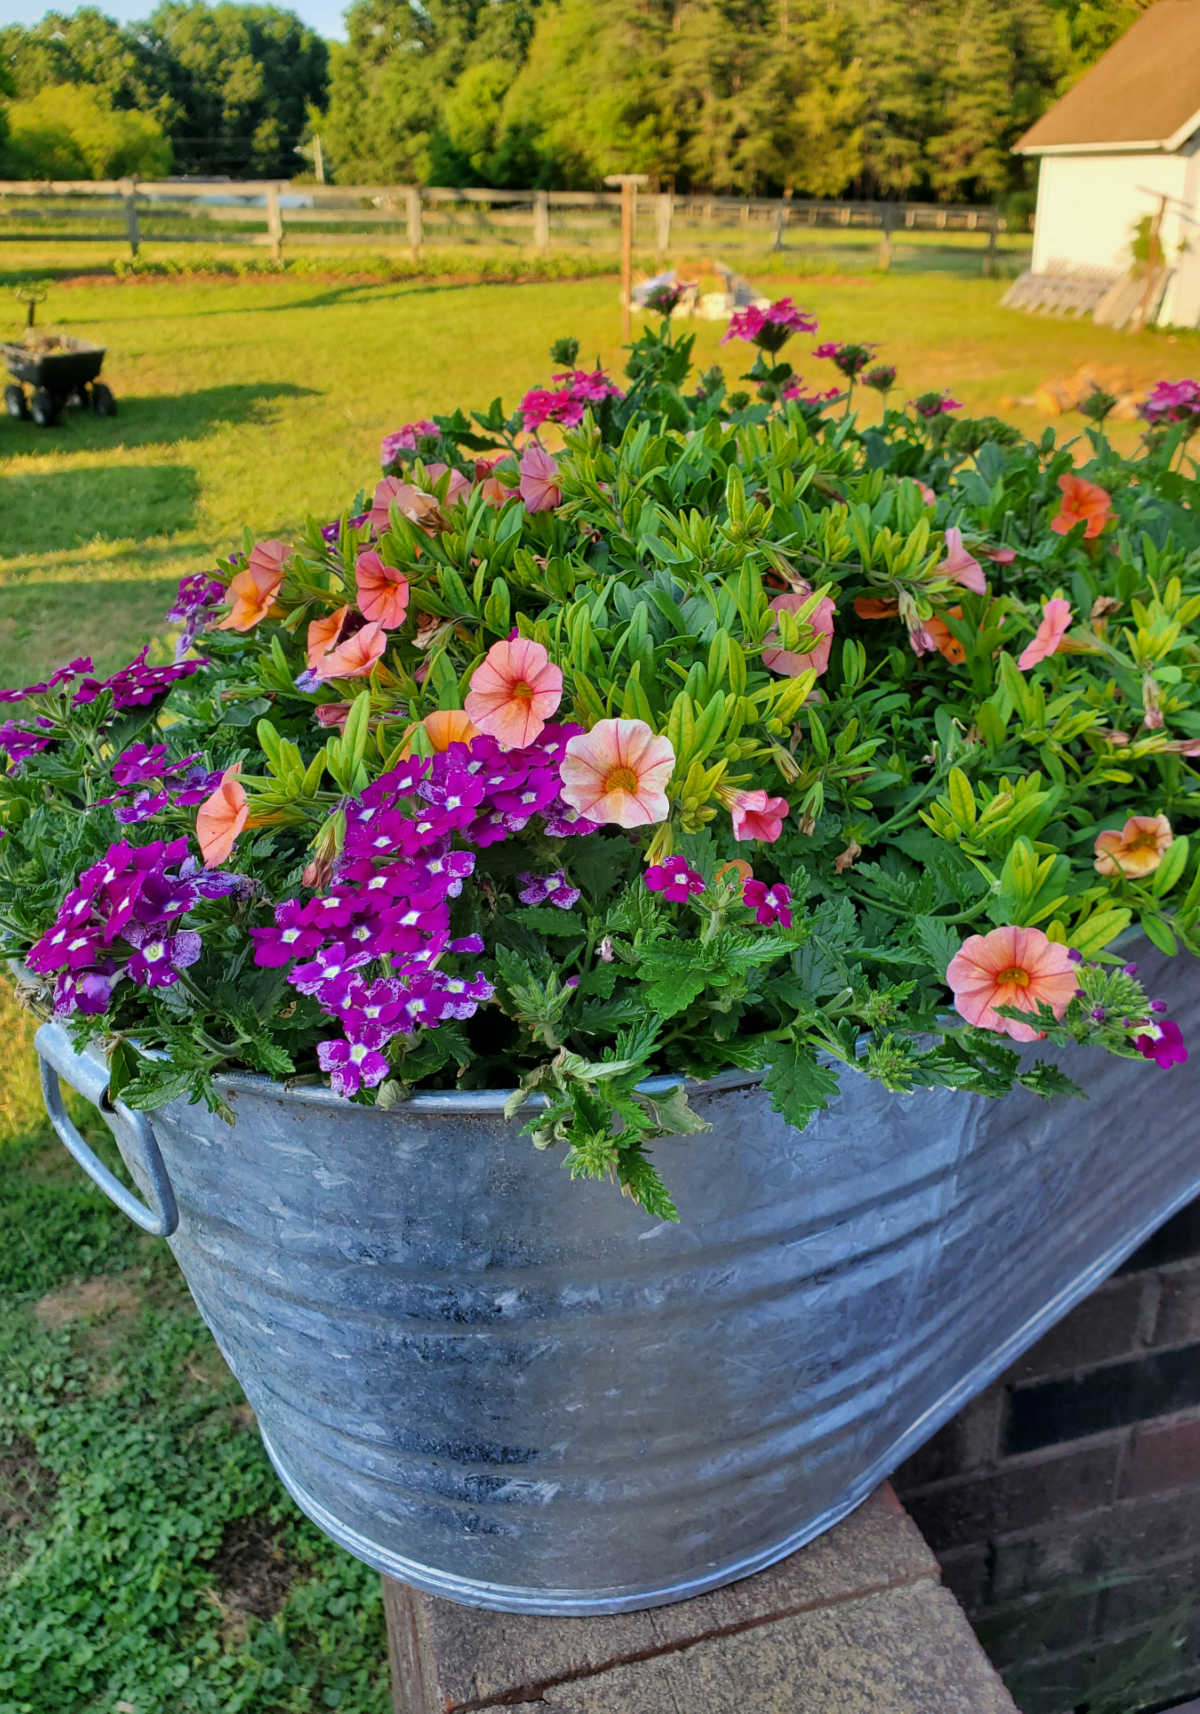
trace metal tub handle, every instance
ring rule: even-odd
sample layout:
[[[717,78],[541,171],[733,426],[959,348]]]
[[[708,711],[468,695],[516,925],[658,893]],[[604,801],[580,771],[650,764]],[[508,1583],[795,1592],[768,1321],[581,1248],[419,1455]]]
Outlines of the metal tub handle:
[[[37,1032],[34,1045],[39,1057],[42,1091],[47,1112],[56,1134],[84,1171],[131,1220],[153,1236],[170,1236],[178,1227],[179,1217],[175,1196],[152,1128],[146,1117],[118,1100],[115,1104],[109,1100],[107,1073],[102,1063],[76,1053],[65,1031],[56,1024],[46,1024]],[[94,1153],[65,1110],[60,1077],[95,1106],[144,1171],[150,1183],[150,1204],[144,1203],[113,1174]]]

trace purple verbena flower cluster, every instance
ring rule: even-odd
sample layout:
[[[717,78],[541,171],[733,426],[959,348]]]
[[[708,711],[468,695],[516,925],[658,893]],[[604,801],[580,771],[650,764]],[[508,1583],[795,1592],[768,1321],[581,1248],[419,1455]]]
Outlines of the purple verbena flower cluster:
[[[179,662],[194,644],[196,636],[210,624],[217,608],[224,601],[226,592],[223,584],[202,572],[183,577],[178,586],[175,602],[166,615],[167,622],[179,622],[184,627],[175,645],[175,660]]]
[[[831,361],[846,378],[853,381],[871,360],[872,354],[876,348],[875,343],[849,343],[827,342],[815,347],[812,354],[818,358]]]
[[[1200,425],[1200,383],[1190,378],[1174,382],[1163,380],[1158,382],[1138,408],[1139,413],[1149,425],[1156,426],[1185,422],[1195,426]]]
[[[22,688],[0,690],[0,704],[16,703],[35,695],[47,693],[62,684],[73,682],[80,674],[91,672],[93,664],[91,657],[79,657],[58,669],[46,680]]]
[[[955,400],[945,391],[940,393],[930,391],[919,396],[911,402],[919,415],[928,420],[936,419],[943,414],[962,409],[962,402]]]
[[[208,664],[207,659],[199,658],[166,666],[150,666],[146,664],[147,644],[131,663],[106,679],[101,680],[91,676],[82,677],[71,698],[76,705],[91,704],[106,688],[112,692],[116,709],[146,705],[158,699],[173,683],[192,674]]]
[[[28,726],[21,726],[11,721],[0,723],[0,750],[7,755],[10,767],[14,772],[22,761],[46,748],[52,740],[40,733],[53,730],[54,722],[42,716],[31,717],[32,726],[40,730],[30,730]]]
[[[810,314],[797,308],[790,298],[783,298],[771,304],[765,309],[752,305],[734,312],[720,343],[726,343],[733,339],[741,339],[769,352],[778,352],[794,332],[813,333],[819,324]]]
[[[581,423],[589,405],[597,404],[608,398],[619,398],[623,396],[622,390],[598,367],[595,371],[573,370],[553,375],[557,388],[532,388],[523,398],[519,407],[524,429],[532,433],[544,423],[553,422],[566,427],[575,427]]]
[[[117,821],[127,825],[143,821],[169,807],[183,808],[199,805],[218,787],[223,776],[221,770],[211,771],[196,752],[173,764],[167,764],[165,744],[148,748],[139,742],[121,754],[113,764],[112,773],[119,790],[117,795],[97,800],[100,805],[119,805],[113,810]]]
[[[111,846],[102,860],[83,872],[64,898],[53,925],[33,947],[26,961],[30,969],[41,974],[57,973],[55,1015],[100,1014],[108,1009],[114,987],[125,978],[144,987],[167,987],[178,981],[181,971],[196,962],[202,950],[200,933],[179,925],[200,898],[215,898],[241,889],[242,877],[207,871],[187,856],[187,838],[136,846],[122,842]]]
[[[440,431],[436,423],[427,418],[403,425],[383,438],[380,447],[380,461],[385,470],[404,452],[418,452],[421,440],[434,441],[440,439]]]
[[[321,527],[320,534],[327,545],[337,547],[340,543],[343,524],[340,518]],[[369,522],[370,513],[362,513],[349,518],[348,524],[351,529],[358,529]]]
[[[478,936],[453,937],[449,907],[475,870],[475,852],[461,846],[485,847],[522,831],[536,814],[551,834],[595,831],[595,824],[573,815],[560,796],[559,768],[566,743],[580,727],[547,725],[534,744],[521,751],[503,751],[493,739],[482,736],[428,758],[414,756],[375,781],[348,807],[345,843],[327,892],[305,901],[290,898],[276,907],[274,927],[251,929],[258,965],[292,967],[287,980],[340,1023],[344,1037],[319,1043],[318,1057],[337,1093],[349,1097],[384,1080],[389,1066],[383,1050],[393,1038],[452,1019],[468,1019],[494,992],[480,971],[466,977],[441,966],[447,955],[480,953],[484,945]],[[567,909],[579,895],[560,870],[545,878],[522,877],[527,887]],[[383,974],[366,969],[382,963]]]

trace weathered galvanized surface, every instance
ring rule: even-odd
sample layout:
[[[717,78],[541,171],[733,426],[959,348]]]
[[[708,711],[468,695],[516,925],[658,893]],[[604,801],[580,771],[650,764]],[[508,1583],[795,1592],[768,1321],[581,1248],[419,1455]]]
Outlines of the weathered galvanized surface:
[[[849,1073],[837,1104],[798,1134],[774,1114],[751,1078],[736,1073],[696,1095],[713,1133],[659,1143],[655,1154],[682,1211],[679,1225],[656,1224],[605,1185],[566,1183],[557,1156],[537,1153],[502,1116],[503,1094],[426,1095],[389,1114],[247,1076],[223,1080],[237,1127],[179,1101],[151,1116],[181,1215],[172,1245],[201,1310],[256,1412],[271,1458],[301,1507],[338,1541],[391,1577],[466,1602],[527,1612],[608,1613],[682,1599],[769,1565],[831,1525],[1200,1187],[1200,1109],[1194,1065],[1169,1071],[1073,1050],[1063,1059],[1093,1095],[1088,1105],[1016,1094],[998,1103],[933,1089],[896,1097]],[[1200,1030],[1200,993],[1191,964],[1139,948],[1144,973],[1193,1039]],[[40,1052],[76,1082],[67,1038],[49,1025],[38,1036]]]

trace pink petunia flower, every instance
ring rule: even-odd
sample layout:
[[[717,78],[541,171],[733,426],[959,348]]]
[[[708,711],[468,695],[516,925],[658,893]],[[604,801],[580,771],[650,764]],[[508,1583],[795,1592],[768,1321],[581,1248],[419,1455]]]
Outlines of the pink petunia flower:
[[[391,511],[394,506],[428,535],[434,535],[444,528],[446,521],[435,497],[396,477],[384,477],[376,486],[369,518],[373,530],[378,533],[388,528],[391,520]]]
[[[379,623],[385,629],[394,629],[403,624],[409,606],[409,581],[400,570],[385,563],[375,550],[364,550],[356,557],[355,568],[358,607],[368,621]]]
[[[519,493],[528,511],[537,512],[556,508],[562,502],[562,493],[555,480],[559,467],[555,458],[538,445],[530,445],[521,455]]]
[[[946,559],[936,568],[940,575],[953,578],[971,592],[982,595],[986,593],[986,580],[978,562],[964,547],[960,528],[949,526],[945,531]]]
[[[589,732],[573,736],[567,742],[561,767],[562,797],[570,807],[589,820],[630,828],[664,821],[670,811],[665,789],[675,766],[675,754],[671,743],[638,719],[609,719],[600,720]]]
[[[471,491],[472,484],[469,478],[457,468],[440,461],[436,461],[425,465],[426,477],[435,487],[449,471],[449,482],[444,503],[449,507],[453,507],[468,497]]]
[[[827,670],[834,632],[835,601],[830,597],[823,597],[805,623],[818,635],[818,642],[807,652],[790,651],[779,647],[765,646],[762,652],[762,663],[767,669],[788,677],[796,677],[810,669],[818,675]],[[784,593],[771,600],[769,606],[771,611],[796,613],[811,596],[811,588],[801,591]],[[776,626],[767,636],[778,636],[778,630]]]
[[[770,797],[765,790],[735,792],[729,804],[734,838],[741,843],[756,840],[771,844],[780,837],[784,820],[790,809],[785,799]]]
[[[1030,1042],[1041,1038],[1045,1033],[1019,1020],[1001,1017],[996,1008],[1004,1006],[1035,1013],[1042,1001],[1061,1019],[1077,991],[1076,969],[1067,947],[1051,941],[1043,931],[1034,927],[1001,926],[984,935],[970,936],[947,966],[946,978],[953,992],[956,1009],[971,1025],[1006,1035],[1019,1042]]]
[[[464,701],[465,714],[479,731],[495,738],[503,749],[523,749],[535,740],[561,701],[563,682],[562,670],[551,662],[546,649],[536,641],[520,636],[495,643],[470,679],[470,690]]]
[[[1069,604],[1064,598],[1054,598],[1043,604],[1043,616],[1034,637],[1018,657],[1017,665],[1020,670],[1027,670],[1057,652],[1072,622],[1072,612]]]

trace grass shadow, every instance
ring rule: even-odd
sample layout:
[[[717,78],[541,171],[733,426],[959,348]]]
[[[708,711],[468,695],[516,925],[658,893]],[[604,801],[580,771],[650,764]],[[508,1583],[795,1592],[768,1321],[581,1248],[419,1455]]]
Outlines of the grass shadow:
[[[289,382],[244,382],[169,394],[121,396],[117,418],[96,418],[88,411],[68,410],[54,427],[42,430],[31,423],[0,416],[0,456],[37,456],[81,450],[110,451],[117,448],[134,448],[150,444],[176,444],[205,438],[229,427],[270,424],[277,420],[280,401],[320,397],[318,390]]]
[[[133,531],[150,536],[164,536],[193,528],[200,483],[194,468],[180,464],[141,465],[81,465],[68,470],[8,472],[0,475],[0,556],[14,556],[80,546],[87,542],[128,540]]]
[[[133,657],[143,643],[172,629],[164,621],[177,587],[177,576],[132,579],[119,582],[82,580],[49,585],[29,582],[18,586],[0,587],[0,652],[10,665],[5,677],[15,684],[27,683],[77,655],[91,655],[101,671],[113,670]]]

